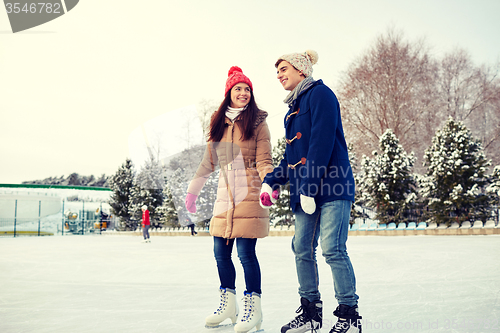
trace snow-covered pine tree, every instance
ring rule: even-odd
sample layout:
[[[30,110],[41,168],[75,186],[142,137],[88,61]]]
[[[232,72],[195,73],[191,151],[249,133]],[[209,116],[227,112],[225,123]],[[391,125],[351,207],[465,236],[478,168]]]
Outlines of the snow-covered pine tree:
[[[159,162],[153,159],[151,159],[145,163],[135,179],[131,192],[131,199],[129,208],[129,212],[133,220],[138,224],[140,224],[142,220],[142,213],[141,206],[146,205],[150,213],[151,228],[156,228],[160,227],[160,220],[161,214],[156,208],[161,206],[163,202],[163,190],[165,181],[164,180],[162,167],[161,167]]]
[[[162,206],[158,208],[158,211],[161,212],[161,217],[160,219],[163,225],[163,226],[174,227],[180,227],[178,217],[173,200],[172,194],[168,185],[164,187],[163,194],[164,200]]]
[[[219,179],[220,169],[216,169],[208,178],[200,194],[197,199],[197,211],[195,215],[198,226],[206,228],[209,227],[210,220],[213,214],[213,209],[215,202],[217,198],[217,192]]]
[[[484,190],[489,182],[486,171],[490,163],[485,156],[480,141],[474,138],[471,133],[462,122],[456,121],[450,116],[443,128],[437,131],[432,141],[432,145],[425,151],[424,164],[428,170],[420,185],[422,197],[426,200],[430,210],[431,219],[438,223],[445,223],[449,224],[454,221],[461,222],[471,219],[485,219],[489,214],[489,200]]]
[[[95,182],[95,176],[93,175],[89,175],[91,176],[81,176],[80,180],[81,184],[81,186],[89,186],[89,184]]]
[[[187,216],[189,216],[189,213],[185,207],[185,200],[187,193],[188,181],[187,181],[185,172],[180,166],[171,174],[167,182],[168,187],[172,196],[172,202],[176,211],[178,219],[178,223],[183,226],[186,225],[185,221]]]
[[[497,222],[498,222],[498,217],[500,201],[500,165],[496,165],[494,169],[492,174],[490,176],[490,185],[487,187],[486,192],[489,196],[491,200],[491,204],[495,210]]]
[[[376,208],[378,220],[383,223],[396,222],[407,222],[409,208],[410,210],[416,197],[416,184],[412,172],[412,168],[416,159],[413,152],[408,155],[400,144],[398,139],[391,129],[387,129],[380,138],[379,143],[380,153],[375,151],[373,159],[363,156],[362,165],[362,179],[358,180],[364,192],[364,199],[369,207]]]
[[[178,223],[182,226],[186,225],[187,216],[198,225],[203,224],[204,219],[211,218],[212,210],[210,207],[208,214],[206,211],[206,205],[213,205],[215,198],[210,199],[212,181],[208,181],[206,185],[201,192],[197,201],[197,212],[194,216],[188,212],[185,206],[185,200],[187,193],[187,189],[189,184],[193,178],[203,156],[205,151],[206,145],[200,145],[191,147],[172,157],[168,164],[167,172],[168,176],[167,185],[172,196],[172,201],[178,217]],[[213,179],[213,173],[209,179]],[[215,192],[217,187],[215,183]],[[201,216],[209,216],[204,218]]]
[[[87,186],[102,187],[109,187],[109,178],[104,174],[102,174],[99,178],[95,178],[93,181],[88,183]]]
[[[82,185],[80,177],[81,176],[77,173],[73,173],[68,177],[67,184],[67,185],[71,185],[78,186]]]
[[[363,191],[362,190],[362,184],[363,184],[362,180],[361,171],[358,166],[358,159],[353,145],[350,141],[347,146],[348,150],[349,158],[355,182],[355,200],[352,206],[351,213],[351,224],[354,223],[355,219],[358,218],[368,217],[368,215],[364,215],[362,211],[364,210],[360,207],[365,203],[362,196]]]
[[[130,217],[129,209],[134,178],[134,167],[131,160],[127,159],[118,170],[115,175],[112,176],[109,182],[109,185],[113,192],[110,197],[109,203],[112,209],[114,215],[118,217],[120,221],[119,226],[121,228],[130,229],[132,226],[131,215]]]
[[[271,221],[276,225],[285,225],[289,226],[295,224],[295,219],[290,204],[290,187],[289,183],[284,186],[281,186],[279,199],[277,201],[274,205],[272,205],[269,212]],[[286,141],[285,137],[279,139],[277,144],[272,150],[272,155],[273,163],[274,167],[278,166],[282,159],[285,152],[286,146]]]

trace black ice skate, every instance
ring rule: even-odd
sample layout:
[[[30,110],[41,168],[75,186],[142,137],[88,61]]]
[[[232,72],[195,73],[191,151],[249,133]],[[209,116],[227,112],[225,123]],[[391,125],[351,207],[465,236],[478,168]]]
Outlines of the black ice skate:
[[[356,305],[351,307],[340,304],[334,312],[334,315],[338,317],[338,321],[336,323],[332,328],[329,333],[361,333],[362,331],[361,321],[362,317],[358,315],[358,308]]]
[[[281,333],[304,333],[308,332],[315,333],[322,327],[322,301],[309,302],[306,298],[301,298],[301,306],[297,309],[297,313],[302,312],[287,324],[281,328]]]

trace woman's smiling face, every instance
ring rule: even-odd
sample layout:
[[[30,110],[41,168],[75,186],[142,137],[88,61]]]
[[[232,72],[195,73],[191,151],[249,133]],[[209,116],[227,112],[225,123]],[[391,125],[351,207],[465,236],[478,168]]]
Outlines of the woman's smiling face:
[[[246,106],[249,102],[251,97],[251,89],[249,85],[241,82],[232,87],[231,92],[231,101],[230,106],[233,108],[242,108]]]

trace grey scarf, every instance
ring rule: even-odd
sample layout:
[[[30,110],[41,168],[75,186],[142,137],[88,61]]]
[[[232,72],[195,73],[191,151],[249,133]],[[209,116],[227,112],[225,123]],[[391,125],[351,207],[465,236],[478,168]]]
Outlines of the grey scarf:
[[[283,102],[289,105],[289,107],[291,107],[294,100],[296,100],[301,93],[309,88],[315,82],[312,76],[308,76],[297,85],[288,95]]]

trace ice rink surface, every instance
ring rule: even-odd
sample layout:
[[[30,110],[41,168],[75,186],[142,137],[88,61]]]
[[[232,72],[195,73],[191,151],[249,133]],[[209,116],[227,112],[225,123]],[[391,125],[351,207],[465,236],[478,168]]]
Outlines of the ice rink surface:
[[[103,332],[138,333],[142,332],[205,333],[233,332],[233,328],[204,329],[204,318],[218,307],[218,276],[212,252],[212,237],[153,237],[150,244],[142,243],[141,238],[132,236],[69,236],[0,238],[0,333],[21,332]],[[356,273],[360,312],[363,317],[363,332],[500,332],[500,237],[496,235],[483,236],[401,236],[387,237],[367,236],[349,237],[348,250]],[[257,250],[263,277],[262,299],[264,320],[262,327],[266,333],[279,333],[281,326],[294,317],[299,304],[294,258],[290,248],[291,237],[269,237],[258,241]],[[336,304],[330,271],[318,249],[320,276],[320,288],[324,305],[324,327],[321,332],[329,332]],[[237,293],[240,300],[244,289],[242,269],[237,256],[233,253],[237,274]]]

